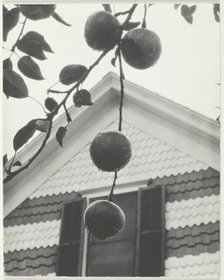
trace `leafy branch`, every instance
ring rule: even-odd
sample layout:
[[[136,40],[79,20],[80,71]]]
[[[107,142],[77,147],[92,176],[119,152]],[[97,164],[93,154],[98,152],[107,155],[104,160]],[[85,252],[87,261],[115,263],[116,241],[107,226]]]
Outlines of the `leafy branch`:
[[[4,5],[3,10],[3,38],[5,42],[9,33],[19,22],[19,15],[21,14],[25,17],[21,29],[15,42],[9,50],[11,54],[8,58],[3,61],[3,90],[7,98],[11,97],[16,98],[24,98],[29,97],[39,103],[42,107],[46,115],[46,119],[38,119],[32,120],[17,132],[14,138],[13,143],[15,153],[12,160],[8,162],[7,155],[4,159],[4,168],[6,172],[4,183],[8,182],[18,174],[29,167],[31,163],[35,160],[45,147],[51,135],[54,118],[62,107],[65,112],[67,120],[67,125],[58,129],[56,136],[59,145],[63,147],[63,140],[67,131],[67,127],[72,120],[67,109],[66,104],[69,97],[73,94],[73,102],[76,107],[92,105],[91,96],[87,89],[78,89],[85,81],[91,72],[112,49],[116,46],[115,57],[110,61],[114,66],[117,58],[119,62],[120,90],[119,121],[118,131],[122,131],[122,125],[124,93],[124,73],[122,65],[122,56],[129,65],[138,69],[144,69],[153,65],[160,55],[160,41],[158,35],[146,29],[146,23],[147,9],[152,4],[144,5],[144,13],[141,28],[137,28],[141,22],[131,22],[132,15],[139,4],[133,4],[129,10],[118,12],[112,15],[112,10],[109,4],[103,4],[106,16],[113,17],[113,22],[118,28],[115,33],[116,40],[105,46],[105,40],[102,40],[103,47],[91,43],[92,41],[87,42],[89,46],[102,52],[99,56],[88,68],[82,65],[68,65],[63,68],[59,76],[59,80],[47,90],[47,94],[63,94],[64,97],[60,103],[49,96],[45,101],[45,108],[39,101],[29,95],[29,91],[23,78],[17,72],[13,70],[13,64],[11,60],[12,53],[15,53],[19,58],[17,65],[19,70],[27,77],[36,80],[40,80],[44,79],[38,65],[32,58],[42,60],[46,59],[45,52],[53,52],[50,46],[42,35],[34,31],[29,31],[24,36],[24,30],[28,19],[33,20],[42,19],[52,17],[57,21],[67,26],[71,26],[55,12],[56,5],[39,5],[38,12],[34,14],[35,5],[18,5],[9,11]],[[137,46],[131,48],[139,51],[140,60],[133,63],[132,59],[136,56],[136,52],[129,55],[129,51],[124,58],[123,51],[136,41],[131,37],[137,35],[137,32],[142,32],[147,36],[153,36],[158,48],[151,49],[150,44],[146,49],[151,52],[158,52],[153,54],[155,61],[147,61],[146,57],[141,57],[145,52],[145,50],[141,50],[142,42]],[[38,149],[30,159],[25,163],[21,164],[16,162],[17,150],[29,141],[36,131],[44,132],[45,134],[43,141]],[[174,4],[175,10],[180,9],[181,14],[188,23],[193,23],[193,15],[197,9],[197,5],[189,6],[182,4]],[[220,18],[219,4],[213,4],[213,11],[216,22],[219,22]],[[52,89],[60,82],[65,85],[74,84],[67,90]],[[126,15],[126,18],[121,25],[116,18],[122,15]],[[116,183],[117,175],[116,170],[111,192],[111,198]],[[123,31],[132,31],[127,40],[126,35],[121,39]],[[16,49],[27,55],[20,58],[16,51]],[[18,166],[16,170],[12,170],[14,166]],[[147,43],[151,44],[149,39]]]
[[[25,163],[21,167],[14,171],[11,170],[14,160],[15,162],[16,153],[7,170],[7,175],[3,181],[5,183],[9,181],[24,170],[28,168],[31,164],[38,156],[42,151],[46,145],[51,135],[52,127],[54,118],[58,113],[61,107],[63,107],[66,113],[68,124],[71,120],[68,111],[66,107],[66,102],[71,94],[75,91],[77,92],[79,87],[86,79],[90,73],[100,62],[107,54],[114,46],[106,48],[95,61],[88,68],[85,72],[71,88],[65,91],[55,90],[51,89],[52,87],[47,90],[47,93],[54,93],[61,94],[59,93],[66,94],[62,101],[53,108],[51,112],[47,114],[47,118],[45,120],[45,124],[47,121],[48,125],[47,131],[38,129],[46,134],[43,141],[39,148],[33,156]],[[16,150],[22,146],[31,138],[33,134],[37,129],[35,120],[30,122],[18,132],[16,136],[21,133],[25,139],[19,139],[19,143],[16,144]],[[134,11],[138,4],[133,4],[128,13],[127,17],[122,26],[123,30],[128,22],[129,22]],[[13,51],[15,51],[15,48],[18,47],[18,43],[23,33],[26,21],[24,20],[22,28],[18,37],[15,43],[12,48]],[[121,89],[121,94],[120,117],[120,129],[121,131],[122,113],[123,97],[124,93],[124,89]],[[39,39],[41,39],[46,50],[50,48],[43,39],[43,38],[39,36]],[[121,70],[123,74],[121,63],[121,55],[119,54],[120,68],[120,72]],[[32,126],[32,131],[26,130]],[[122,80],[124,76],[122,73]],[[64,137],[65,130],[62,137]],[[61,143],[63,139],[60,139]],[[24,130],[25,132],[25,138],[24,135]]]

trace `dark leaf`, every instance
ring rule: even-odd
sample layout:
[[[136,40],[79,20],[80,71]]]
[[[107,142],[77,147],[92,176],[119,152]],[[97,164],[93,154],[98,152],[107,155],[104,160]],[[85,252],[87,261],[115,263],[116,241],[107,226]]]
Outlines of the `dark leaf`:
[[[192,16],[184,17],[187,22],[191,24],[193,23],[193,16],[191,15]]]
[[[42,42],[43,46],[43,49],[47,52],[49,52],[54,53],[49,44],[44,40]],[[44,39],[44,37],[42,38]]]
[[[213,11],[215,19],[217,22],[220,22],[220,4],[216,3],[217,4],[213,4]]]
[[[44,53],[44,51],[52,52],[52,51],[48,43],[47,43],[42,35],[36,32],[32,31],[31,31],[27,33],[18,41],[17,46],[19,50],[25,53],[38,59],[42,60],[46,59],[46,57]]]
[[[72,120],[70,115],[65,105],[64,106],[64,107],[66,115],[67,120],[68,124],[70,122],[72,122]]]
[[[3,23],[3,41],[6,41],[7,39],[8,33],[17,25],[19,18],[19,12],[18,8],[14,8],[7,12],[8,13],[4,16]]]
[[[6,153],[3,157],[3,166],[5,166],[8,161],[7,155]]]
[[[67,23],[58,13],[54,12],[52,15],[53,18],[57,21],[67,26],[71,26],[71,24]]]
[[[119,52],[119,48],[117,47],[115,51],[115,55],[113,59],[111,59],[111,64],[115,67],[116,66],[116,62]]]
[[[174,9],[177,10],[181,4],[174,4]]]
[[[59,127],[59,128],[56,134],[56,138],[60,146],[63,147],[63,141],[67,131],[67,128],[65,127]]]
[[[47,132],[49,128],[50,122],[46,119],[36,119],[35,122],[36,130],[40,131],[41,132]]]
[[[36,126],[35,124],[36,120],[31,120],[31,121],[17,132],[13,140],[13,147],[15,151],[16,151],[21,148],[24,144],[28,142],[28,140],[32,137],[36,130]]]
[[[14,166],[22,166],[22,163],[20,161],[16,161],[13,165]]]
[[[140,22],[127,22],[129,23],[125,24],[124,29],[126,31],[128,31],[135,28],[139,26]]]
[[[117,57],[115,57],[111,59],[111,63],[115,68],[116,66],[116,61]]]
[[[186,5],[182,5],[181,8],[181,14],[187,22],[192,24],[193,20],[193,16],[192,16],[195,11],[197,6],[195,5],[194,5],[190,7]]]
[[[68,65],[64,67],[61,71],[59,75],[59,79],[61,83],[65,85],[69,85],[76,82],[86,73],[87,69],[85,66],[81,65],[78,65],[74,64],[72,65]]]
[[[5,6],[4,4],[3,7],[3,20],[4,18],[8,12],[8,10]]]
[[[8,69],[4,69],[3,72],[3,91],[7,97],[24,98],[26,98],[28,95],[28,89],[22,77],[15,72],[15,71]]]
[[[73,101],[76,107],[81,107],[82,105],[85,106],[89,106],[93,105],[92,100],[91,102],[91,97],[90,92],[85,89],[83,89],[78,91],[74,94],[73,99]]]
[[[17,65],[20,71],[26,76],[32,79],[39,80],[40,80],[44,79],[42,75],[39,67],[37,63],[29,56],[22,56],[24,57],[20,58]]]
[[[197,9],[197,5],[192,5],[194,6],[190,6],[189,9],[189,13],[192,15],[196,10]]]
[[[8,58],[4,60],[3,63],[3,69],[7,70],[6,69],[12,70],[13,66],[12,62],[10,58]]]
[[[59,90],[55,90],[49,89],[47,90],[47,94],[52,93],[62,94],[62,93],[66,94],[66,92],[63,92]]]
[[[110,12],[108,13],[112,13],[111,5],[109,4],[102,4],[103,7],[105,11]]]
[[[51,16],[54,12],[55,11],[56,5],[33,5],[35,4],[30,5],[26,5],[22,4],[23,5],[18,5],[18,7],[23,15],[28,18],[32,20],[38,20],[45,19]]]
[[[45,99],[45,106],[47,109],[48,110],[51,112],[58,106],[58,104],[56,100],[53,98],[49,97]]]

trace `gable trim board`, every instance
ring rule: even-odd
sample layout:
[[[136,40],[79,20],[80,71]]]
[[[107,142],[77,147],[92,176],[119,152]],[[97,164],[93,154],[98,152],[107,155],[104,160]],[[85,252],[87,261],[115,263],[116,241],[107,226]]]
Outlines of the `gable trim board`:
[[[77,110],[75,107],[69,108],[69,112],[73,120],[69,128],[66,136],[64,145],[67,149],[60,149],[54,137],[58,127],[66,123],[65,116],[61,115],[56,121],[54,125],[51,138],[49,143],[41,154],[31,166],[13,179],[4,185],[4,215],[6,216],[31,194],[48,178],[57,170],[69,159],[70,153],[75,154],[85,145],[91,141],[95,135],[115,119],[118,114],[119,90],[120,89],[119,78],[116,74],[109,72],[91,91],[91,93],[94,105],[88,108],[84,107]],[[216,122],[189,109],[141,87],[134,84],[129,81],[125,81],[124,116],[131,122],[145,131],[161,140],[191,156],[218,170],[220,169],[219,154],[220,156],[219,141],[219,126]],[[29,159],[31,155],[37,148],[44,137],[40,134],[19,153],[18,160],[23,162]],[[49,165],[49,161],[55,163]],[[32,184],[29,183],[32,178]],[[37,175],[41,172],[41,176]]]

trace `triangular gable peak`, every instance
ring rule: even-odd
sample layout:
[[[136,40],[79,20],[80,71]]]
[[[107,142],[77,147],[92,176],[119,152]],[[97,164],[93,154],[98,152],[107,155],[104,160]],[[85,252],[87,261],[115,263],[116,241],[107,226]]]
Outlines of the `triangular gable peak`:
[[[151,135],[148,134],[124,120],[123,125],[123,131],[130,141],[132,146],[132,156],[130,161],[127,166],[119,171],[115,192],[117,193],[129,190],[133,191],[142,186],[145,186],[149,180],[153,180],[159,177],[162,178],[166,176],[188,173],[195,171],[204,170],[208,169],[208,165],[201,162],[165,143]],[[36,198],[75,192],[76,191],[84,195],[88,193],[88,196],[94,195],[101,195],[107,193],[113,181],[114,173],[101,171],[91,162],[89,151],[90,142],[77,153],[71,156],[69,160],[37,189],[29,198],[32,199]],[[116,120],[103,130],[106,131],[115,130],[118,126],[118,121]]]
[[[216,122],[208,118],[190,110],[163,97],[128,81],[125,81],[124,117],[125,121],[124,130],[137,130],[141,131],[141,135],[145,135],[153,141],[158,141],[159,145],[166,147],[169,150],[183,156],[179,156],[187,165],[187,160],[197,165],[205,168],[209,166],[219,171],[219,127]],[[5,216],[18,206],[25,199],[35,194],[39,197],[37,188],[41,190],[51,176],[59,172],[66,164],[82,154],[82,152],[87,153],[88,145],[97,133],[112,125],[113,129],[117,129],[116,121],[118,114],[120,87],[119,78],[116,74],[109,72],[91,91],[94,106],[77,109],[74,106],[68,110],[73,120],[68,130],[64,143],[64,149],[61,149],[55,139],[55,134],[59,126],[66,125],[66,120],[64,115],[60,116],[55,123],[50,141],[42,153],[38,158],[31,166],[4,186],[4,214]],[[29,159],[34,151],[36,151],[41,142],[43,136],[39,135],[28,145],[21,152],[19,156],[22,162]],[[105,187],[111,184],[111,180],[109,175],[101,187]],[[146,169],[145,177],[138,178],[139,182],[143,179],[150,178],[150,175]],[[126,183],[131,179],[127,174],[126,181],[119,183]],[[89,157],[89,164],[92,165]],[[138,136],[139,132],[135,135]]]

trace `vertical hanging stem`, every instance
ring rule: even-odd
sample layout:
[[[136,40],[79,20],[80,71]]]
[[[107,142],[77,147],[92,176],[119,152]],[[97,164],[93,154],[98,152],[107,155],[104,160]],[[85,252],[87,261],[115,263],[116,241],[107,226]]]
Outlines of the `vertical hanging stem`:
[[[122,61],[121,57],[120,46],[118,46],[118,54],[119,62],[120,80],[120,98],[119,115],[119,122],[118,131],[122,131],[122,114],[124,94],[124,85],[123,81],[124,79],[124,75],[122,65]],[[112,185],[110,193],[107,200],[112,202],[113,200],[114,195],[113,194],[114,188],[116,184],[117,176],[118,171],[115,171],[114,176],[113,185]]]
[[[117,171],[115,171],[114,174],[114,178],[112,187],[109,195],[107,199],[109,201],[113,202],[113,199],[114,195],[113,194],[114,188],[116,184],[117,175]]]
[[[146,28],[146,19],[147,11],[147,7],[145,3],[144,6],[144,14],[142,24],[142,28]]]
[[[119,123],[118,130],[121,131],[122,131],[122,117],[123,107],[124,91],[124,85],[123,81],[125,77],[124,76],[122,65],[122,61],[121,57],[120,46],[118,46],[118,55],[119,63],[120,79],[120,98],[119,115]]]

